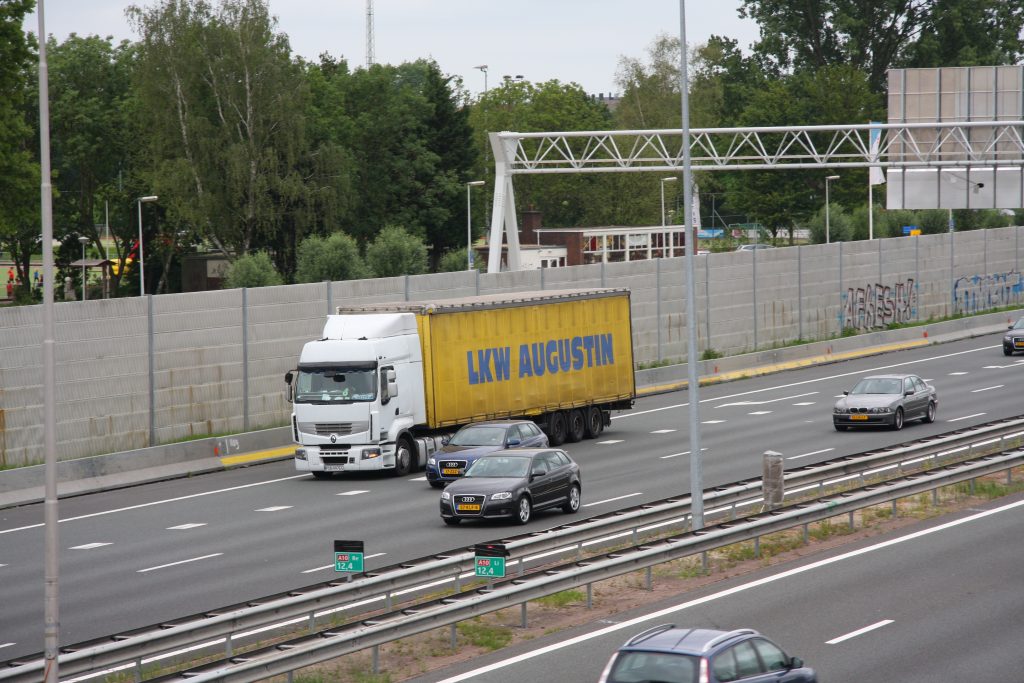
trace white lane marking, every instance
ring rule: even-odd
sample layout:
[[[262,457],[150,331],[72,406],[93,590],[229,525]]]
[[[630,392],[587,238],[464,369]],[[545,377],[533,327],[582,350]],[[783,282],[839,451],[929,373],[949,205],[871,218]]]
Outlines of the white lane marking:
[[[655,430],[649,433],[654,434],[660,434],[671,433],[677,431],[674,429],[658,429],[660,430]]]
[[[253,510],[256,512],[273,512],[292,508],[294,506],[286,505],[279,506],[274,506]]]
[[[707,421],[702,421],[702,424],[718,424],[726,422],[726,420],[705,420]]]
[[[0,564],[0,568],[7,566],[9,565],[4,564]]]
[[[722,396],[701,399],[701,403],[727,400],[767,392],[853,376],[858,376],[878,373],[882,371],[920,363],[950,358],[967,354],[1002,348],[1000,344],[933,356],[867,369],[810,379]],[[639,416],[651,413],[685,407],[690,403],[681,403],[642,411],[631,411],[611,416],[612,420]],[[842,398],[841,394],[835,398]]]
[[[978,413],[960,417],[947,420],[947,422],[954,422],[982,416],[986,414],[985,412],[980,412],[982,413]]]
[[[206,526],[208,523],[188,523],[180,525],[169,527],[168,526],[167,530],[186,530],[199,527]]]
[[[835,450],[834,448],[828,448],[793,456],[789,457],[785,459],[791,460],[798,459],[811,456],[829,452]]]
[[[895,622],[891,619],[886,619],[841,636],[832,639],[826,642],[826,644],[837,644],[885,626]]]
[[[17,644],[13,642],[10,642],[6,643],[0,643],[0,649],[7,647],[9,647],[14,645]]]
[[[423,476],[407,479],[407,481],[414,482],[419,482],[426,481],[427,477],[425,475]]]
[[[897,545],[1024,505],[1022,500],[1007,505],[889,540],[778,573],[654,612],[640,616],[527,652],[443,680],[438,683],[457,683],[543,655],[622,630],[635,628],[641,624],[663,619],[667,616],[679,612],[804,573],[857,557],[864,554]]]
[[[153,567],[137,570],[137,573],[144,573],[170,567],[184,564],[203,560],[223,555],[223,553],[214,553],[211,554],[189,559]]]
[[[77,521],[94,517],[139,509],[162,504],[182,501],[205,496],[221,494],[232,491],[241,490],[257,486],[308,477],[307,473],[292,476],[220,489],[173,498],[149,502],[136,505],[61,519],[59,523]],[[13,532],[33,529],[43,527],[45,523],[40,523],[0,531],[0,535]]]
[[[795,406],[808,406],[815,405],[815,402],[798,402],[793,404]]]
[[[613,440],[608,440],[596,442],[596,445],[610,445],[620,443],[624,442],[622,441],[624,440],[619,440],[611,439]]]
[[[111,545],[113,544],[109,542],[95,542],[93,543],[85,544],[77,546],[70,547],[69,550],[88,550]]]
[[[955,371],[957,372],[952,372],[948,373],[950,377],[951,376],[958,376],[967,375],[968,373],[969,372],[961,371]]]
[[[817,394],[818,392],[808,392],[806,393],[773,399],[758,401],[742,401],[723,404],[715,407],[717,408],[737,406],[744,406],[761,405],[800,398]]]
[[[350,496],[357,495],[371,492],[368,490],[353,490],[349,491],[341,492],[335,495],[342,496]],[[422,479],[425,480],[425,477]]]
[[[972,390],[971,389],[971,393],[978,393],[995,389],[1002,388],[1006,385],[996,385],[978,389]]]
[[[306,570],[304,570],[300,573],[307,574],[312,573],[329,569],[332,569],[336,566],[333,564]],[[377,553],[368,555],[364,555],[364,561],[373,558],[382,556],[388,554],[384,552]]]
[[[689,455],[692,451],[685,451],[677,453],[658,457],[661,459],[668,459],[676,457],[685,455]],[[701,448],[701,452],[708,450],[705,446],[704,448]]]
[[[748,413],[750,415],[763,415],[770,414],[774,411],[769,410],[766,410],[762,411],[756,411]]]
[[[642,495],[642,491],[633,493],[604,500],[590,503],[582,506],[583,507],[589,507],[603,504],[613,502],[624,499],[637,496]]]
[[[1024,361],[1018,361],[1008,365],[991,365],[983,366],[984,369],[1004,369],[1009,368],[1020,367]]]

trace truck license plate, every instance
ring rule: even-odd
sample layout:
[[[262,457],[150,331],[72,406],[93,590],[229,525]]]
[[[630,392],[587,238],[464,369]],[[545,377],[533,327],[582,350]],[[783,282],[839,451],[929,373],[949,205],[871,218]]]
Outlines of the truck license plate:
[[[447,475],[459,475],[460,470],[456,468],[442,468],[442,474]]]
[[[324,464],[325,471],[330,472],[339,472],[344,471],[346,465],[340,464]]]
[[[854,421],[866,421],[868,418],[868,416],[863,414],[855,414],[850,416],[850,419]]]
[[[456,508],[460,511],[478,511],[482,508],[480,504],[459,504]]]

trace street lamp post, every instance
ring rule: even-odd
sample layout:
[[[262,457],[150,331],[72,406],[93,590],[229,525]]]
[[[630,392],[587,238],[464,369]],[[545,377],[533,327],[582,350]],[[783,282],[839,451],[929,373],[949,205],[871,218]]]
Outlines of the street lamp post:
[[[484,95],[488,91],[487,85],[488,65],[484,64],[485,65],[479,65],[474,67],[474,68],[482,71],[484,76]]]
[[[825,177],[826,204],[825,205],[826,211],[825,215],[826,219],[826,244],[830,243],[830,213],[829,190],[829,182],[831,181],[840,179],[839,174]]]
[[[82,300],[87,301],[87,295],[86,282],[87,274],[85,262],[86,254],[86,247],[90,240],[85,236],[80,236],[78,239],[82,247]]]
[[[141,204],[154,202],[158,200],[158,196],[143,196],[138,198],[137,202],[138,206],[138,254],[140,269],[140,295],[145,296],[144,262],[143,243],[143,236],[142,215]]]
[[[472,232],[471,225],[472,220],[471,211],[471,188],[484,185],[485,181],[480,180],[478,181],[470,181],[466,183],[467,197],[467,263],[468,265],[467,270],[473,270]]]
[[[667,253],[665,242],[668,238],[665,228],[666,228],[665,193],[665,182],[674,182],[678,179],[674,177],[666,177],[662,178],[660,183],[661,197],[661,222],[663,242],[663,247],[662,252],[663,256],[667,257],[675,253]]]

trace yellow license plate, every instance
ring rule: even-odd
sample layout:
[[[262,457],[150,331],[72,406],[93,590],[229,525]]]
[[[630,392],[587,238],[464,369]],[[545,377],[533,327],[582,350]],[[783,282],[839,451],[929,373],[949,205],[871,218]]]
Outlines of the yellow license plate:
[[[868,416],[863,414],[855,414],[850,416],[850,419],[854,421],[864,421],[868,420]]]
[[[442,474],[447,475],[458,475],[460,471],[459,469],[447,468],[443,469],[442,470]]]
[[[482,505],[478,504],[461,504],[456,507],[460,511],[480,511]]]

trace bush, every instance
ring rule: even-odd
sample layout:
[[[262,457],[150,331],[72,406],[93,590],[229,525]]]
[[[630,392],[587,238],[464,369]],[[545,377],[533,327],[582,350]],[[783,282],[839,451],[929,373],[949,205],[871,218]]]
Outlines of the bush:
[[[366,250],[366,261],[374,277],[390,277],[421,274],[427,272],[428,260],[427,248],[420,237],[410,234],[401,226],[385,226]]]
[[[319,282],[326,280],[335,281],[360,279],[369,277],[368,268],[360,255],[358,246],[355,240],[343,232],[336,232],[327,237],[313,236],[307,238],[298,245],[296,257],[297,262],[296,281],[304,283]]]
[[[268,254],[264,252],[259,252],[240,256],[228,268],[222,288],[227,289],[249,287],[247,288],[281,285],[284,281],[276,269]]]

